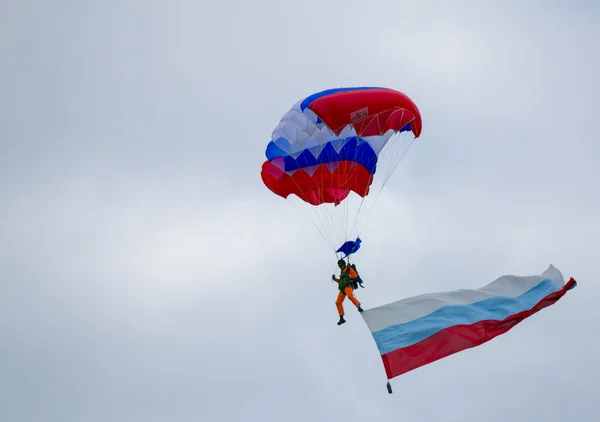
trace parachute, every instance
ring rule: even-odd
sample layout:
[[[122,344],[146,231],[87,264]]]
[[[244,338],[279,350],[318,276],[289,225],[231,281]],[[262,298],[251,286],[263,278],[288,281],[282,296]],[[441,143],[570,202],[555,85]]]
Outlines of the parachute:
[[[286,199],[315,226],[339,258],[345,258],[357,251],[361,242],[360,235],[384,186],[416,138],[420,136],[422,128],[421,115],[415,103],[405,94],[389,88],[377,87],[352,87],[330,89],[315,93],[296,102],[282,118],[272,132],[271,140],[266,147],[266,161],[262,164],[261,177],[267,188],[277,195]]]

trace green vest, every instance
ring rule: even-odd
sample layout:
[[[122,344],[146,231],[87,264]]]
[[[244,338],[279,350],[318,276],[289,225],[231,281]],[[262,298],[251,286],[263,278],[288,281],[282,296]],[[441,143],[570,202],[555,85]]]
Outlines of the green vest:
[[[341,272],[339,284],[339,291],[344,292],[345,287],[350,286],[355,282],[350,278],[348,266],[346,266]]]

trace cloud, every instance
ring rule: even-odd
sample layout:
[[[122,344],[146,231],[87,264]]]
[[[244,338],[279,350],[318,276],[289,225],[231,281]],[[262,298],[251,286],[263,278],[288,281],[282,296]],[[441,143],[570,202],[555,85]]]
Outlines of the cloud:
[[[303,3],[266,2],[202,5],[123,2],[28,7],[26,3],[5,4],[0,47],[6,78],[2,80],[0,179],[0,306],[2,419],[11,420],[308,420],[367,420],[389,418],[465,420],[472,417],[530,419],[534,412],[548,420],[588,420],[595,410],[590,382],[600,370],[593,358],[597,345],[589,335],[597,319],[594,254],[600,235],[595,223],[599,212],[596,128],[598,10],[590,3],[536,2],[495,5],[422,3]],[[355,259],[367,287],[357,293],[366,307],[429,291],[479,287],[506,273],[537,273],[551,263],[581,283],[571,294],[492,343],[465,352],[394,379],[394,395],[388,396],[380,357],[359,315],[348,304],[348,324],[335,326],[335,257],[316,230],[285,201],[265,189],[259,177],[265,146],[278,120],[297,99],[321,89],[345,85],[382,85],[397,88],[414,98],[423,113],[424,131],[386,187],[363,234],[363,246]]]

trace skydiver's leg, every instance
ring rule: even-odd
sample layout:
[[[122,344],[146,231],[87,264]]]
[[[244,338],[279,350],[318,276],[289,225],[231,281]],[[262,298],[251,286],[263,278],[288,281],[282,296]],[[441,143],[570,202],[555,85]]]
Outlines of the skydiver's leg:
[[[349,286],[348,286],[346,287],[345,288],[345,292],[348,297],[352,303],[356,306],[359,311],[359,312],[363,312],[363,310],[360,303],[355,297],[353,294],[353,288]]]
[[[338,323],[337,321],[337,325],[340,325],[346,322],[344,318],[343,319],[344,313],[344,309],[342,304],[345,298],[345,294],[340,291],[338,294],[336,301],[336,306],[338,311],[339,317],[340,317]]]
[[[353,288],[349,286],[346,286],[344,290],[346,295],[355,306],[360,306],[360,303],[353,294]]]
[[[338,313],[339,316],[343,316],[344,314],[343,302],[346,296],[345,294],[340,291],[338,294],[336,301],[336,306]]]

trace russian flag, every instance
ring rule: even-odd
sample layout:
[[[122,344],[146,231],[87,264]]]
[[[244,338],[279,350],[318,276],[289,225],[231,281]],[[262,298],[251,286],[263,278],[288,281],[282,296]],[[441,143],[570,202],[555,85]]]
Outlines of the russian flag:
[[[526,276],[504,275],[482,288],[475,290],[466,289],[453,291],[420,295],[366,310],[361,313],[378,347],[388,379],[395,377],[463,350],[477,346],[505,333],[526,318],[542,309],[555,303],[569,290],[576,286],[576,281],[571,277],[566,284],[560,271],[551,265],[540,275]]]

